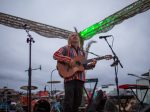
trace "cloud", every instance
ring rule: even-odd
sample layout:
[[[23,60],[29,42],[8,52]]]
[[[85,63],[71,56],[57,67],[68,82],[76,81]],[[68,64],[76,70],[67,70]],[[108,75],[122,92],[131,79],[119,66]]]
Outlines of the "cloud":
[[[73,27],[77,27],[79,31],[80,31],[95,23],[100,21],[106,17],[118,11],[128,5],[135,1],[130,0],[122,1],[117,0],[112,2],[107,0],[97,0],[93,1],[81,0],[72,1],[68,0],[61,1],[59,0],[51,1],[47,0],[43,1],[32,0],[34,1],[27,0],[23,2],[19,0],[14,0],[17,2],[6,0],[2,0],[0,6],[0,11],[6,13],[39,22],[73,31],[74,31]],[[96,35],[91,39],[97,41],[97,43],[91,46],[90,51],[101,56],[108,54],[113,54],[105,41],[98,38],[101,35],[105,35],[109,34],[113,35],[115,40],[113,49],[119,58],[124,67],[122,70],[119,66],[118,79],[119,77],[119,83],[135,83],[136,78],[127,76],[127,72],[128,73],[142,74],[146,72],[150,69],[150,59],[149,44],[150,40],[149,36],[150,34],[149,30],[150,22],[149,23],[150,16],[150,12],[148,11],[143,13],[126,20],[120,24],[116,25],[112,30],[106,33]],[[0,47],[0,88],[7,85],[12,88],[19,90],[20,86],[27,85],[28,81],[28,73],[24,71],[27,70],[29,65],[29,46],[27,42],[26,44],[27,35],[25,31],[4,26],[0,25],[1,30],[0,31],[1,36]],[[43,37],[33,32],[30,32],[36,42],[32,46],[32,68],[36,68],[42,65],[42,71],[37,70],[32,72],[32,84],[38,87],[39,90],[43,90],[45,85],[50,85],[45,82],[50,80],[51,71],[56,68],[56,62],[53,58],[53,53],[61,47],[67,44],[67,41],[62,39],[51,39]],[[99,82],[98,87],[102,84],[115,83],[115,75],[114,68],[110,67],[113,62],[112,60],[108,61],[103,60],[98,62],[96,68],[87,72],[87,78],[98,78]],[[62,81],[62,83],[54,86],[59,88],[63,88],[63,80],[56,71],[53,75],[53,79]],[[93,58],[96,56],[89,54],[89,58]],[[108,37],[108,40],[111,44],[112,39]],[[85,41],[85,45],[90,41],[91,40]]]

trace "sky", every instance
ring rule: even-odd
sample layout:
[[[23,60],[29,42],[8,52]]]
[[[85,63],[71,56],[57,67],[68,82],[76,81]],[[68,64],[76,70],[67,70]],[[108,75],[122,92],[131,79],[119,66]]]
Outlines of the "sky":
[[[54,0],[1,0],[0,7],[0,12],[16,16],[30,20],[65,29],[70,31],[74,31],[74,26],[80,31],[86,28],[95,23],[100,21],[127,6],[136,0],[124,0],[126,1],[117,0]],[[145,12],[128,19],[121,23],[117,25],[110,31],[102,34],[95,35],[92,39],[85,41],[84,48],[89,41],[94,40],[98,42],[91,46],[90,51],[98,55],[103,56],[112,53],[106,42],[102,39],[97,38],[100,36],[107,35],[113,35],[114,39],[114,44],[113,48],[116,54],[120,60],[124,68],[118,67],[118,76],[119,84],[132,83],[136,83],[136,77],[129,76],[126,74],[131,73],[140,75],[149,71],[150,67],[150,52],[149,48],[150,42],[150,33],[149,29],[150,23],[150,12],[149,10]],[[0,33],[1,37],[0,44],[0,88],[6,87],[21,91],[20,87],[28,84],[28,72],[24,72],[29,68],[29,45],[30,44],[26,43],[27,35],[25,31],[20,29],[11,28],[0,24]],[[50,84],[46,82],[50,81],[51,71],[56,68],[56,60],[53,59],[53,53],[61,47],[66,45],[67,41],[63,39],[51,38],[47,38],[39,35],[33,32],[29,32],[36,42],[32,44],[32,69],[37,68],[41,65],[43,70],[36,70],[32,71],[32,85],[38,87],[38,90],[43,90],[45,86],[50,90]],[[86,78],[99,78],[98,87],[105,84],[115,84],[115,74],[114,67],[109,66],[114,62],[112,60],[106,61],[107,60],[102,60],[97,62],[97,64],[95,68],[86,72]],[[63,89],[63,79],[59,75],[57,71],[54,71],[52,75],[53,75],[53,80],[58,80],[62,83],[52,85],[54,89]],[[95,56],[89,53],[89,58],[94,58]],[[112,38],[107,38],[110,43],[112,42]],[[86,84],[87,88],[92,85]]]

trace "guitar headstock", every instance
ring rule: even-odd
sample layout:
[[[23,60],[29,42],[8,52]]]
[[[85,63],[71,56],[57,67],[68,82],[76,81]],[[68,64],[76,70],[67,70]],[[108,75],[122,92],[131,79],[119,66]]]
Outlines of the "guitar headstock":
[[[104,59],[109,60],[110,60],[114,57],[111,55],[106,55],[105,54]]]

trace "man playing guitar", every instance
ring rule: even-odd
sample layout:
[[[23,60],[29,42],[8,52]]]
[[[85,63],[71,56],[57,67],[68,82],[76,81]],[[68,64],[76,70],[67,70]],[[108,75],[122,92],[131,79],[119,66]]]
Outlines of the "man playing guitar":
[[[77,33],[73,33],[69,35],[68,40],[68,45],[65,46],[60,48],[59,50],[55,52],[53,56],[55,60],[59,61],[58,62],[58,65],[62,65],[62,66],[58,66],[59,70],[58,68],[58,72],[61,67],[66,66],[68,67],[63,67],[67,70],[63,69],[59,71],[61,72],[58,73],[63,73],[61,74],[60,74],[64,79],[64,85],[65,93],[64,104],[63,106],[64,112],[76,112],[78,111],[78,107],[80,106],[82,99],[83,88],[85,80],[85,70],[88,69],[93,69],[95,66],[97,61],[96,60],[96,59],[91,60],[89,63],[85,64],[84,63],[84,69],[77,69],[79,67],[73,67],[77,65],[81,65],[79,60],[85,58],[85,54],[81,48],[80,45],[80,39],[78,34]],[[65,76],[65,73],[67,73],[68,70],[68,73],[74,73],[70,76]],[[78,62],[74,59],[77,57],[81,57],[83,58],[78,58]],[[65,71],[67,72],[62,72],[60,71]],[[83,66],[81,66],[82,68],[83,68]],[[69,70],[73,69],[72,70],[72,71]]]

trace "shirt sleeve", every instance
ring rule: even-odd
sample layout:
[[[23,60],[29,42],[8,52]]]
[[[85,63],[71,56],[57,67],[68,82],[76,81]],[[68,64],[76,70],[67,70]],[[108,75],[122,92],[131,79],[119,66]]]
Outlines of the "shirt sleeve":
[[[54,53],[53,58],[58,61],[69,63],[71,60],[71,58],[67,56],[67,53],[65,51],[65,47],[63,47],[61,48]],[[67,50],[66,49],[66,51],[67,51]]]

